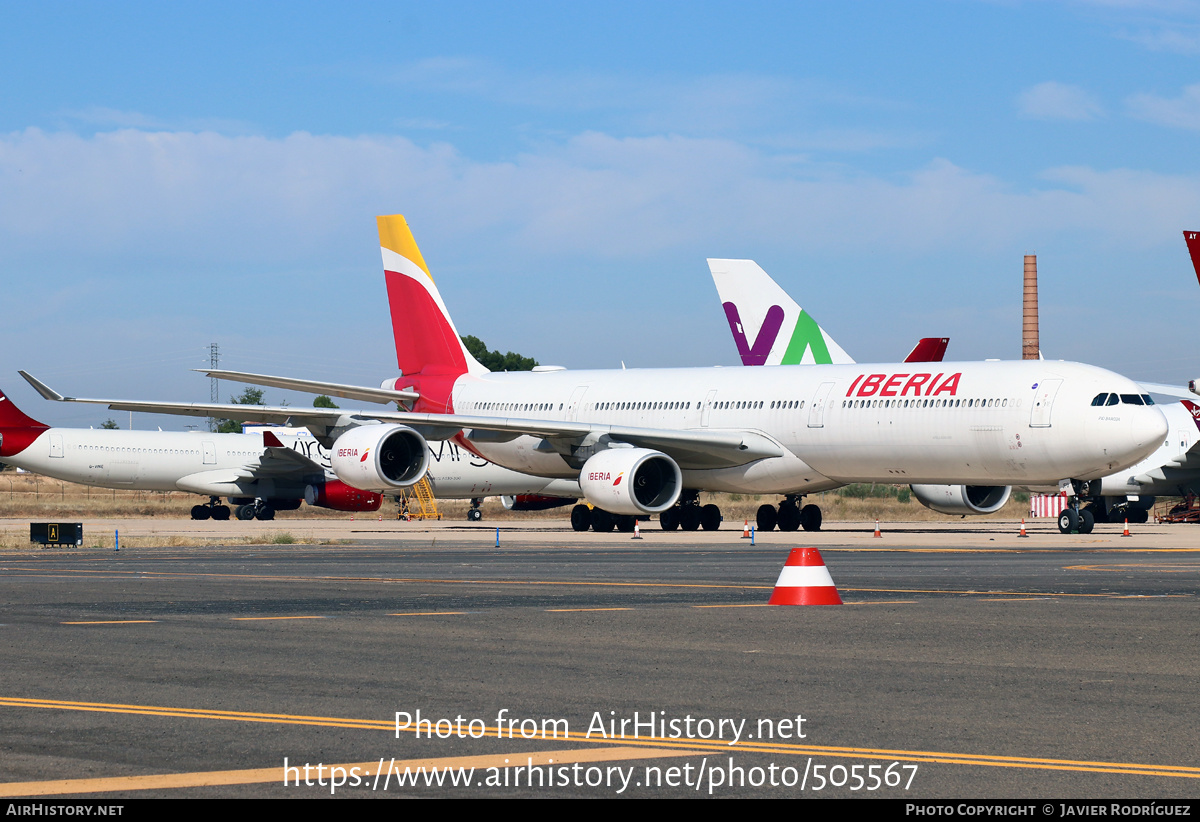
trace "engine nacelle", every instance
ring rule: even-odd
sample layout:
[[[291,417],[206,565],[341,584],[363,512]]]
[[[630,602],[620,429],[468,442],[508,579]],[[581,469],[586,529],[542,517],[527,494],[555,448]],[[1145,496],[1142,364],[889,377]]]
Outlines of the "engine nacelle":
[[[1011,486],[920,485],[910,485],[912,492],[923,505],[937,512],[950,515],[982,515],[994,513],[1002,508],[1008,502],[1011,492]]]
[[[579,481],[582,492],[593,505],[614,514],[634,515],[660,513],[674,505],[682,490],[682,477],[680,469],[673,459],[660,452],[642,448],[615,448],[599,451],[585,462],[580,473]]]
[[[308,485],[305,490],[305,502],[312,506],[327,508],[340,511],[355,512],[378,511],[382,505],[383,494],[353,488],[338,480],[326,480],[320,483]]]
[[[505,509],[517,511],[532,511],[545,510],[578,503],[578,499],[534,494],[524,494],[512,496],[501,496],[501,503]]]
[[[366,491],[386,491],[406,488],[415,484],[425,475],[429,460],[429,451],[425,439],[416,431],[406,426],[393,424],[361,425],[344,433],[334,442],[330,453],[331,467],[338,479],[350,487]]]

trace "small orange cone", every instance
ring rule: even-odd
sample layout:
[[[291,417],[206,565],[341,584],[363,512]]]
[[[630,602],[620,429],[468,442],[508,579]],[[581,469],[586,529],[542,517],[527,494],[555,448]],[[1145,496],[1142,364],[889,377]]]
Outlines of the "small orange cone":
[[[642,539],[640,532],[640,522],[635,519],[634,535],[631,539],[638,540]]]
[[[876,519],[875,523],[875,530],[873,536],[875,538],[881,538],[882,536],[879,525],[878,519]]]
[[[743,534],[741,538],[746,539],[750,539],[751,537],[748,519],[745,521]]]
[[[1125,518],[1124,523],[1124,530],[1122,536],[1125,537],[1130,537],[1131,535],[1128,528],[1128,520],[1129,519]]]
[[[837,605],[843,603],[817,548],[813,547],[793,548],[778,579],[768,605]]]
[[[1027,538],[1028,536],[1026,532],[1025,523],[1024,517],[1021,521],[1021,526],[1019,536],[1021,538]]]

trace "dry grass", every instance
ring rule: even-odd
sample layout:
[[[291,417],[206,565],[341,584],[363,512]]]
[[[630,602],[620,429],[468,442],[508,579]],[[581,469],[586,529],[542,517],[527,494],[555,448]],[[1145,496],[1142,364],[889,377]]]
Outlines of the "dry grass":
[[[196,495],[180,492],[129,491],[94,488],[33,475],[6,471],[0,474],[0,518],[24,518],[48,520],[64,520],[122,518],[154,518],[188,520],[192,506],[207,499]],[[809,496],[805,502],[818,504],[827,520],[869,522],[877,518],[884,522],[925,521],[947,520],[946,516],[929,510],[914,500],[902,502],[893,497],[853,497],[835,491]],[[754,520],[759,505],[778,502],[780,497],[770,495],[702,494],[701,503],[711,502],[720,506],[727,522]],[[570,506],[539,512],[514,512],[504,509],[497,497],[490,497],[483,504],[484,518],[489,521],[564,519],[569,516]],[[297,521],[347,518],[347,513],[303,505],[295,511],[281,511],[276,515],[282,527]],[[443,519],[453,521],[465,520],[470,503],[466,500],[443,500],[437,504]],[[984,518],[1011,519],[1028,515],[1027,503],[1016,501],[1015,496],[1001,512]],[[385,519],[395,518],[399,510],[395,500],[387,499],[381,511]]]

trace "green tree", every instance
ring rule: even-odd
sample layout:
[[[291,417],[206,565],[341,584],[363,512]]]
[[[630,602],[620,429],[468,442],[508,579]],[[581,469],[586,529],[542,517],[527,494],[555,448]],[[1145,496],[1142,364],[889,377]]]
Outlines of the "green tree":
[[[248,405],[263,405],[263,389],[252,387],[246,387],[240,397],[230,397],[230,403]],[[240,433],[242,429],[242,422],[226,419],[220,419],[217,425],[217,433]]]
[[[100,429],[115,430],[119,429],[119,425],[112,418],[109,418],[100,426],[102,428]]]
[[[530,371],[539,364],[534,358],[525,357],[512,351],[502,354],[497,350],[489,350],[484,342],[472,335],[468,335],[461,338],[464,345],[474,358],[491,371]]]
[[[319,408],[326,408],[335,409],[339,408],[328,395],[319,395],[313,399],[313,406]]]

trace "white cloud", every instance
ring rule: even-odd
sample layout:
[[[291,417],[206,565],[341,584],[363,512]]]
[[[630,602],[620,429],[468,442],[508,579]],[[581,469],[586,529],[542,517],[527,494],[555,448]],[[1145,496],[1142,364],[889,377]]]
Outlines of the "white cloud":
[[[1095,97],[1080,87],[1048,80],[1023,91],[1018,97],[1018,109],[1021,116],[1033,119],[1083,121],[1095,119],[1103,114],[1103,108]]]
[[[1184,88],[1179,98],[1170,99],[1151,94],[1141,94],[1130,96],[1126,101],[1129,112],[1133,117],[1160,125],[1195,130],[1200,129],[1200,84],[1195,84]]]
[[[1128,170],[1061,169],[1046,173],[1046,187],[1022,190],[1004,181],[939,159],[906,174],[887,177],[770,154],[730,140],[679,137],[619,138],[592,131],[504,162],[475,162],[444,143],[421,147],[403,138],[366,136],[351,138],[296,133],[283,138],[223,136],[215,133],[118,131],[88,136],[30,130],[0,136],[0,241],[10,258],[40,254],[49,248],[76,258],[130,258],[226,266],[257,264],[312,266],[340,264],[348,246],[358,247],[375,214],[406,212],[438,236],[465,242],[485,234],[499,236],[528,257],[571,255],[630,257],[735,237],[779,247],[839,249],[857,245],[865,229],[886,246],[909,249],[996,243],[1054,231],[1091,231],[1136,244],[1158,234],[1153,223],[1200,212],[1200,182],[1193,176],[1168,176]]]

